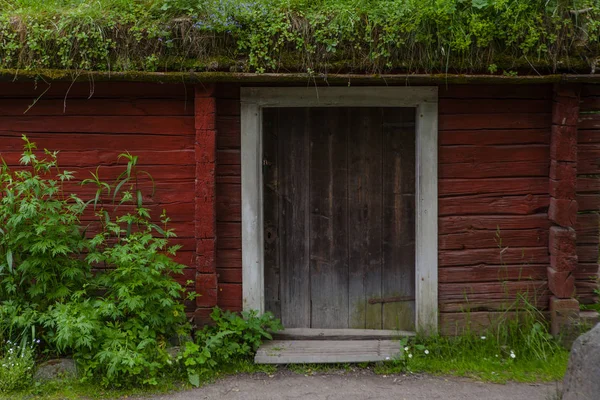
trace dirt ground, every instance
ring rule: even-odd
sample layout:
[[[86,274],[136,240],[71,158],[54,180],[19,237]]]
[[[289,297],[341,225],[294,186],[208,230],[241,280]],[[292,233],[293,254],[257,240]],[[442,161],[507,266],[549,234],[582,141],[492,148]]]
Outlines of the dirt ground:
[[[231,376],[201,388],[188,391],[152,397],[153,400],[163,400],[222,399],[227,400],[242,399],[246,400],[287,399],[351,400],[355,399],[432,400],[438,399],[453,400],[556,400],[557,386],[551,383],[535,384],[514,383],[500,384],[484,383],[470,379],[451,377],[436,377],[422,374],[410,375],[377,375],[369,371],[338,373],[323,373],[306,376],[283,369],[273,375],[259,374]]]

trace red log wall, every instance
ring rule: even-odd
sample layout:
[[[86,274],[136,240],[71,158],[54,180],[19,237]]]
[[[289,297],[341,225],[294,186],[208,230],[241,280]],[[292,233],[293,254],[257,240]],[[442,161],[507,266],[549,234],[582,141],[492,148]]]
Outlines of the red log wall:
[[[195,279],[195,255],[194,192],[195,168],[194,145],[194,88],[174,85],[123,83],[69,84],[25,83],[0,83],[0,154],[10,166],[18,166],[23,144],[20,136],[25,133],[30,140],[37,143],[39,149],[60,150],[58,162],[62,168],[76,172],[75,181],[65,187],[89,199],[93,198],[94,188],[77,186],[77,182],[90,177],[89,171],[94,171],[99,164],[101,179],[111,180],[124,170],[124,161],[118,162],[118,154],[128,151],[139,157],[139,168],[149,172],[156,181],[156,193],[150,198],[151,190],[147,191],[144,201],[156,219],[165,208],[178,237],[173,242],[183,246],[177,255],[177,261],[189,266],[178,280],[183,283]],[[195,311],[194,304],[188,304],[188,311]],[[94,218],[90,212],[85,219],[90,221]],[[143,186],[150,189],[152,185],[147,181]]]
[[[102,164],[107,177],[116,173],[116,156],[126,150],[140,156],[141,166],[152,174],[158,183],[155,197],[145,199],[156,213],[165,207],[184,247],[178,256],[178,261],[191,266],[182,281],[196,278],[198,290],[203,296],[197,300],[197,315],[203,321],[213,304],[236,311],[242,308],[240,146],[240,118],[239,85],[197,86],[123,83],[79,84],[54,84],[27,113],[22,114],[48,87],[42,83],[0,83],[0,151],[9,164],[17,165],[22,145],[20,135],[24,132],[41,147],[62,150],[60,158],[63,167],[76,170],[79,180],[87,177],[87,170]],[[441,322],[445,333],[452,333],[464,324],[466,309],[472,321],[486,323],[514,300],[516,293],[524,293],[543,310],[548,307],[547,268],[549,264],[550,145],[553,89],[551,85],[454,85],[439,87],[439,291]],[[600,189],[597,177],[600,173],[600,88],[593,86],[583,89],[579,127],[579,158],[577,196],[580,212],[577,223],[579,265],[575,272],[577,294],[583,303],[593,301],[591,275],[597,272]]]
[[[584,85],[581,90],[578,130],[577,161],[577,201],[578,205],[577,226],[577,245],[578,265],[574,272],[575,280],[576,298],[583,304],[594,303],[597,299],[593,291],[597,286],[599,249],[600,213],[600,85]]]
[[[541,309],[546,309],[548,304],[546,269],[549,265],[548,246],[548,230],[550,225],[547,214],[549,203],[548,187],[550,130],[552,105],[552,87],[548,85],[532,86],[465,86],[439,87],[439,301],[441,325],[444,333],[453,333],[461,329],[467,317],[474,323],[484,324],[513,302],[517,293],[524,294]]]

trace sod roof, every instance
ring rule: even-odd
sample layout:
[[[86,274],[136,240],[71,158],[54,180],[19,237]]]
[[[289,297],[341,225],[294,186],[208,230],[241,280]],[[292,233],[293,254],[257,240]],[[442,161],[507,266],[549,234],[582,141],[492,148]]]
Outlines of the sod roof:
[[[318,76],[342,74],[474,74],[503,77],[534,76],[568,73],[593,74],[600,56],[600,0],[159,0],[0,0],[0,74],[35,74],[44,70],[47,77],[53,74],[120,73],[133,79],[140,73],[171,73],[210,72],[215,78],[221,71],[235,77],[251,73],[299,73]]]

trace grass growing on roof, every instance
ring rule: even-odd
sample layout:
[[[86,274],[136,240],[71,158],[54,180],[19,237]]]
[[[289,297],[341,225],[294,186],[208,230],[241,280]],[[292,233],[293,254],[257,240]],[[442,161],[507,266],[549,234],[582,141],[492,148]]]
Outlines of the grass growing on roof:
[[[0,68],[34,70],[43,68],[108,71],[177,71],[228,70],[237,71],[310,71],[314,73],[348,71],[395,71],[516,73],[517,69],[532,72],[588,70],[595,64],[598,47],[600,0],[219,0],[0,0]]]

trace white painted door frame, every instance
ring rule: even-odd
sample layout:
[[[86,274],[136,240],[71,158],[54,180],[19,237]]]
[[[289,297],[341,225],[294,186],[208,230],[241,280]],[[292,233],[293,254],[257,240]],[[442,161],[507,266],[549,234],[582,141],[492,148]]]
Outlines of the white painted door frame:
[[[437,333],[438,323],[438,178],[437,174],[438,156],[438,87],[328,87],[324,88],[308,87],[304,88],[260,87],[260,88],[241,88],[241,154],[242,196],[242,246],[243,310],[256,310],[263,314],[265,305],[264,296],[264,273],[262,143],[262,109],[269,107],[414,107],[416,111],[416,206],[415,297],[416,319],[415,324],[417,331],[427,334]]]

